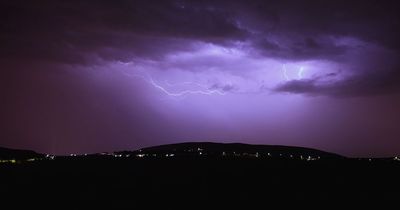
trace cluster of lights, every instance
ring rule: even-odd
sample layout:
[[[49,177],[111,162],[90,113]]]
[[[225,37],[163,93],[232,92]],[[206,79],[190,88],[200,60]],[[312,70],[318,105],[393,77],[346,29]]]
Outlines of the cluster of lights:
[[[248,157],[261,158],[262,156],[259,152],[253,153],[242,153],[232,152],[232,156],[239,157]],[[299,157],[301,160],[310,161],[320,160],[321,157],[319,156],[315,157],[311,156],[306,156],[300,155]],[[229,156],[229,155],[226,151],[222,152],[222,156]],[[272,157],[274,156],[270,153],[267,153],[267,157]],[[296,156],[292,155],[287,156],[291,158],[291,159],[296,158],[294,157]],[[282,154],[277,155],[280,157],[284,157],[284,155]]]
[[[259,152],[251,153],[243,152],[245,153],[239,153],[234,151],[230,153],[230,154],[224,151],[223,151],[221,155],[225,157],[228,156],[242,157],[246,157],[261,158],[262,156]],[[27,162],[31,162],[39,160],[43,160],[40,158],[29,158],[31,159],[21,160],[17,160],[13,159],[9,160],[0,160],[0,163],[14,163]],[[197,147],[198,148],[185,149],[184,152],[195,153],[200,156],[207,155],[207,153],[205,153],[203,148]],[[115,158],[130,157],[130,154],[122,155],[124,154],[106,153],[102,153],[99,155],[104,155],[111,156]],[[147,154],[142,152],[142,150],[139,150],[140,153],[136,154],[135,157],[140,158],[149,157],[149,156],[153,157],[157,157],[157,154]],[[302,160],[311,161],[318,160],[320,159],[319,155],[318,157],[307,156],[299,155],[300,159]],[[45,157],[46,160],[54,160],[56,156],[48,154]],[[173,153],[165,153],[167,154],[163,154],[160,156],[169,157],[173,157],[177,155]],[[87,156],[87,154],[82,155],[78,155],[74,153],[73,153],[68,156],[72,157],[83,156]],[[274,156],[270,153],[266,153],[267,157],[271,157]],[[400,158],[396,157],[395,156],[394,160],[400,161]],[[292,159],[296,157],[293,155],[289,155],[288,157],[292,158]],[[279,153],[279,157],[283,157],[284,155]]]
[[[23,160],[9,159],[5,159],[1,160],[0,158],[0,163],[5,163],[18,164],[26,162],[31,162],[43,160],[42,158],[30,158],[28,159]]]
[[[264,155],[258,152],[252,153],[243,152],[243,153],[232,151],[234,152],[227,152],[223,151],[220,156],[227,157],[231,156],[238,157],[249,157],[256,158],[269,157],[273,157],[274,155],[268,152]],[[8,163],[15,164],[27,162],[31,162],[43,160],[54,160],[56,156],[48,154],[43,158],[31,158],[23,160],[9,159],[3,159],[5,160],[0,159],[0,163]],[[309,161],[316,161],[322,158],[319,156],[302,155],[296,156],[291,154],[287,155],[280,153],[275,156],[281,158],[286,157],[292,159],[299,158],[300,160]],[[189,152],[193,154],[196,154],[200,156],[207,155],[207,152],[203,148],[197,147],[199,148],[186,149],[182,151]],[[142,153],[139,153],[134,156],[138,158],[151,157],[157,157],[158,154],[150,154],[144,153],[140,150],[138,151]],[[101,155],[105,155],[115,157],[115,158],[130,157],[130,154],[122,155],[124,154],[105,153],[101,153]],[[161,155],[161,157],[174,157],[178,155],[172,153],[166,153]],[[396,156],[391,159],[394,161],[400,161],[400,157]],[[70,154],[69,157],[77,157],[77,154]],[[368,157],[367,161],[372,163],[373,159],[369,158]],[[78,156],[88,156],[86,154]]]
[[[136,154],[136,157],[141,158],[147,157],[148,156],[157,157],[157,154],[147,154],[139,153],[141,154]],[[170,153],[172,154],[167,154],[164,156],[168,157],[172,157],[176,155],[174,154]]]
[[[0,160],[0,163],[14,163],[12,164],[17,163],[17,160],[13,159],[12,159],[8,160]]]
[[[50,160],[54,160],[55,158],[55,156],[53,155],[48,154],[44,157],[46,157],[46,159]]]
[[[144,154],[137,154],[136,156],[140,158],[142,158],[146,155]]]

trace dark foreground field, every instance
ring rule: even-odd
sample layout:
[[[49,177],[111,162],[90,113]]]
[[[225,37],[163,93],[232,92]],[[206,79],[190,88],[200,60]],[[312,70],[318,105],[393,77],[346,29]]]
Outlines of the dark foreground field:
[[[371,201],[399,200],[400,190],[400,165],[397,161],[339,160],[302,161],[290,160],[269,160],[230,158],[184,158],[154,159],[76,158],[67,158],[19,164],[6,164],[0,165],[0,190],[2,203],[9,203],[17,205],[23,204],[59,207],[70,207],[74,209],[89,207],[107,207],[116,208],[123,207],[132,208],[139,204],[151,205],[182,204],[187,203],[198,206],[214,203],[233,205],[237,203],[244,204],[268,204],[274,202],[286,202],[299,201],[306,202],[325,201],[329,204],[339,201],[349,201],[353,203]]]

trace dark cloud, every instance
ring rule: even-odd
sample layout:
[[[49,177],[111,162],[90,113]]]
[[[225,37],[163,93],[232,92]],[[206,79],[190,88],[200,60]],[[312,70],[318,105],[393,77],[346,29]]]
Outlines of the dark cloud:
[[[159,0],[147,1],[143,0],[97,1],[92,0],[74,1],[45,0],[37,1],[6,0],[1,2],[0,13],[0,60],[19,60],[91,65],[107,61],[130,61],[136,58],[160,59],[166,54],[178,51],[190,51],[196,48],[195,42],[206,42],[235,47],[234,40],[244,42],[249,50],[265,57],[292,61],[327,60],[359,65],[359,69],[367,68],[373,62],[381,64],[381,59],[373,56],[359,58],[350,56],[348,52],[369,45],[381,46],[391,52],[384,55],[394,60],[399,60],[400,38],[400,7],[397,1],[346,1],[342,0],[327,2],[311,0],[289,1],[261,0],[249,1],[205,0],[201,1],[179,0]],[[299,93],[339,95],[349,89],[350,95],[357,93],[383,92],[386,87],[390,93],[398,85],[396,81],[392,81],[398,74],[399,65],[397,63],[392,66],[370,71],[356,70],[355,76],[336,83],[320,86],[315,80],[290,82],[277,88],[277,90]],[[358,40],[363,44],[355,44],[339,41],[343,37]],[[360,60],[368,59],[369,64],[363,64]],[[211,62],[212,58],[207,57],[207,65]],[[184,66],[192,64],[181,64],[186,69],[191,69]],[[214,60],[215,65],[222,63]]]
[[[278,32],[296,39],[300,35],[304,37],[317,37],[321,35],[327,35],[353,36],[371,42],[376,42],[391,48],[399,49],[400,43],[397,38],[400,32],[399,26],[400,22],[400,16],[397,12],[400,6],[397,1],[384,1],[386,2],[372,0],[368,1],[355,0],[351,1],[346,1],[342,0],[326,2],[311,0],[302,0],[298,1],[253,1],[247,5],[247,13],[259,18],[250,20],[253,22],[267,22],[264,26],[261,24],[257,24],[258,28],[254,31],[263,33],[266,35]]]
[[[265,55],[281,57],[288,59],[307,59],[334,56],[345,52],[345,48],[322,38],[328,36],[353,36],[368,41],[381,44],[390,48],[399,49],[399,7],[393,0],[382,3],[378,1],[339,1],[331,2],[309,1],[186,1],[171,0],[160,1],[124,1],[57,1],[44,0],[37,2],[15,1],[6,0],[1,2],[0,42],[2,46],[0,52],[1,58],[19,57],[50,60],[58,62],[73,63],[94,62],[98,59],[125,60],[137,56],[159,56],[169,51],[190,50],[190,40],[197,40],[222,44],[234,40],[249,40],[254,48],[264,51]],[[279,37],[279,43],[273,41],[272,37]]]
[[[325,2],[309,0],[293,1],[228,1],[220,0],[216,1],[146,0],[95,1],[91,0],[73,1],[44,0],[32,2],[7,0],[1,2],[0,13],[0,60],[16,60],[53,62],[57,63],[90,65],[108,61],[130,61],[136,58],[145,58],[161,60],[164,55],[179,51],[191,51],[196,49],[195,42],[209,42],[220,45],[236,47],[234,40],[249,43],[248,50],[264,57],[280,59],[289,61],[326,60],[350,64],[356,62],[360,69],[373,63],[382,63],[381,59],[373,56],[361,58],[369,60],[368,64],[359,63],[360,58],[351,57],[348,52],[369,45],[378,45],[391,52],[385,54],[393,60],[399,60],[400,38],[400,8],[396,1],[339,1]],[[326,85],[317,85],[315,80],[290,82],[277,88],[276,90],[295,93],[341,95],[341,93],[349,95],[385,92],[386,87],[389,93],[397,89],[392,86],[400,86],[397,82],[390,80],[398,75],[399,64],[371,71],[353,72],[356,76],[337,83]],[[355,44],[339,41],[342,37],[358,40],[363,44]],[[205,63],[219,65],[222,61],[207,57]],[[189,68],[192,64],[181,64],[186,69],[196,69]]]
[[[2,33],[0,39],[2,47],[0,54],[1,58],[20,57],[37,60],[41,59],[58,62],[71,63],[79,63],[94,62],[98,59],[123,60],[138,56],[158,56],[167,51],[185,50],[190,49],[190,44],[186,39],[206,40],[212,42],[227,38],[238,38],[243,35],[243,31],[237,28],[230,14],[222,10],[212,10],[203,5],[197,7],[180,5],[175,1],[93,1],[89,0],[83,1],[52,1],[44,0],[39,2],[11,1],[3,1],[0,11],[1,17],[0,29]]]
[[[351,46],[336,45],[333,40],[317,37],[321,40],[317,40],[316,38],[306,37],[304,39],[300,39],[297,37],[292,39],[287,39],[291,41],[282,42],[272,41],[267,39],[259,40],[253,42],[253,47],[257,49],[263,56],[272,57],[289,60],[308,60],[319,59],[338,60],[342,59],[342,58],[350,47]]]
[[[331,73],[323,77],[313,79],[297,80],[289,81],[276,87],[275,91],[316,96],[323,95],[337,97],[355,97],[386,94],[398,92],[400,89],[400,71],[392,71],[376,70],[378,71],[359,75],[355,75],[348,78],[336,81],[321,81],[323,79],[336,76],[336,73]]]

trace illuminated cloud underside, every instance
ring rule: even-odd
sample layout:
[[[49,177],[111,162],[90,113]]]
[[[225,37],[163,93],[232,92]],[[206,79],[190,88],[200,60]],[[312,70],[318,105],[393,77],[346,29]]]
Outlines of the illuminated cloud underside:
[[[3,131],[0,135],[0,146],[33,149],[41,152],[63,154],[135,149],[153,145],[189,141],[205,141],[292,145],[310,147],[352,156],[374,156],[396,155],[399,150],[400,99],[399,28],[399,4],[395,1],[376,2],[352,1],[313,2],[305,1],[194,1],[159,0],[151,1],[74,1],[44,0],[39,7],[36,2],[5,1],[0,3],[1,29],[0,66],[2,70],[0,94],[5,98],[1,108]]]

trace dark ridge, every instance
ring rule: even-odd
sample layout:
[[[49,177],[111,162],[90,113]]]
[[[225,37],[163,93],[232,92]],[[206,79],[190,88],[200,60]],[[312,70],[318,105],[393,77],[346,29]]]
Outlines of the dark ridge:
[[[203,142],[188,142],[184,143],[181,143],[162,145],[144,148],[136,151],[127,151],[113,152],[117,154],[138,154],[142,153],[147,154],[173,154],[181,157],[197,155],[201,152],[206,157],[220,156],[225,153],[228,156],[233,156],[236,154],[249,154],[270,155],[274,157],[282,156],[283,157],[298,157],[302,156],[306,157],[310,156],[324,158],[345,158],[344,156],[315,149],[299,147],[276,145],[255,145],[239,143],[225,143]],[[0,147],[0,159],[25,159],[43,157],[44,155],[28,150],[22,150],[3,148]],[[100,154],[91,154],[94,155],[102,155]],[[112,152],[107,154],[113,154]]]
[[[43,155],[30,150],[24,150],[12,149],[0,147],[0,159],[18,159],[16,160],[25,159],[34,158],[43,157]]]
[[[172,152],[180,154],[189,152],[202,151],[208,155],[226,153],[260,153],[265,154],[269,153],[274,155],[289,156],[291,155],[296,156],[319,156],[322,158],[346,158],[340,155],[319,150],[309,148],[288,146],[274,145],[256,145],[237,143],[224,143],[202,142],[188,142],[186,143],[180,143],[163,145],[144,148],[138,151],[146,153],[172,153]]]

